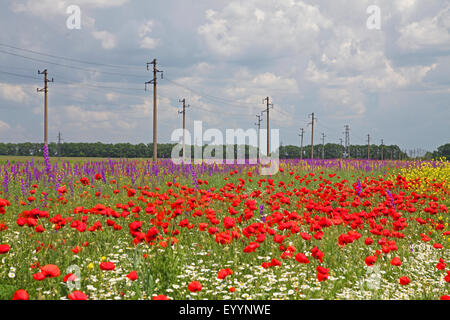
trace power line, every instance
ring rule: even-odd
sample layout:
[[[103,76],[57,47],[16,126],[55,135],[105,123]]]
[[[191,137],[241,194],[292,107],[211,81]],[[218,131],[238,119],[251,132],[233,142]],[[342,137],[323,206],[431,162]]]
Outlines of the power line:
[[[248,107],[248,105],[256,105],[253,103],[242,101],[233,100],[219,97],[207,94],[201,92],[190,88],[186,86],[169,79],[166,76],[165,80],[175,85],[185,89],[192,92],[193,93],[199,95],[208,100],[211,100],[229,105],[239,106],[240,107],[244,107],[244,104],[246,105],[245,107]]]
[[[269,97],[266,97],[263,101],[263,105],[265,101],[266,103],[266,108],[262,113],[266,112],[267,114],[267,153],[268,158],[270,155],[270,130],[269,113],[269,109],[272,108],[273,108],[273,104],[270,103],[270,101]]]
[[[44,53],[28,49],[21,48],[1,43],[0,42],[0,46],[27,52],[49,57],[54,58],[85,64],[94,65],[113,68],[129,69],[130,68],[141,68],[140,66],[122,65],[117,65],[107,64],[89,61],[70,58],[61,56]]]
[[[161,79],[163,79],[163,71],[158,70],[157,67],[157,61],[155,57],[152,62],[148,62],[147,65],[147,72],[149,69],[149,65],[152,64],[153,66],[153,79],[149,81],[145,82],[145,91],[147,88],[147,84],[153,84],[153,160],[155,164],[157,160],[157,73],[161,73]]]
[[[312,120],[310,124],[312,125],[311,144],[311,159],[314,159],[314,123],[317,118],[315,118],[314,113],[313,113],[308,116],[311,116]]]
[[[324,159],[324,154],[325,138],[326,137],[325,133],[322,133],[322,159]]]
[[[303,142],[304,134],[304,130],[303,128],[299,129],[301,130],[301,134],[298,135],[301,137],[300,153],[300,160],[304,159],[303,158]]]
[[[183,110],[178,112],[179,114],[183,114],[183,152],[183,162],[187,161],[186,160],[186,156],[185,139],[186,121],[186,108],[188,108],[191,106],[189,105],[186,106],[186,99],[184,98],[181,100],[178,101],[183,103]]]
[[[30,76],[18,74],[9,72],[3,71],[0,70],[0,73],[9,75],[17,77],[28,78],[30,79],[41,80],[41,78]]]
[[[38,74],[43,74],[44,76],[44,88],[42,89],[37,89],[38,92],[44,92],[44,142],[45,146],[48,146],[48,97],[47,99],[48,91],[48,83],[54,81],[53,78],[50,81],[48,78],[48,72],[46,68],[43,72],[42,72],[38,70]]]
[[[106,89],[117,90],[133,91],[140,92],[144,92],[143,88],[139,88],[119,87],[107,86],[92,84],[88,84],[76,82],[72,82],[59,79],[57,80],[59,81],[54,83],[59,84],[63,84],[76,86],[80,86],[94,88]],[[9,75],[17,77],[26,78],[37,80],[41,80],[40,78],[26,75],[8,72],[0,70],[0,73]]]
[[[98,73],[112,75],[131,77],[140,78],[145,78],[145,76],[143,75],[127,74],[115,72],[102,71],[94,69],[90,69],[63,64],[46,60],[28,57],[20,54],[0,50],[0,53],[2,53],[34,61],[51,64],[56,66],[68,68],[82,71]]]

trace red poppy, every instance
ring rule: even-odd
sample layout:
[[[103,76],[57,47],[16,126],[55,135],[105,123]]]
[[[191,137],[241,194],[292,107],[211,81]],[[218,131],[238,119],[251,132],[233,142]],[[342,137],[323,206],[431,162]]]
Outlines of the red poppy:
[[[151,299],[154,300],[169,300],[169,298],[165,295],[158,295],[156,296],[155,296]]]
[[[22,289],[19,289],[14,293],[12,301],[13,300],[29,300],[29,295],[26,290]]]
[[[447,271],[447,274],[444,278],[444,280],[448,283],[450,283],[450,271]]]
[[[375,256],[369,256],[365,258],[365,262],[367,266],[372,266],[376,263],[377,257]]]
[[[192,292],[198,292],[202,290],[202,286],[200,282],[196,281],[192,281],[188,286],[188,290]]]
[[[443,245],[439,243],[436,243],[432,246],[437,249],[442,249],[443,247]]]
[[[311,252],[312,252],[312,256],[317,259],[321,262],[323,262],[324,253],[317,248],[317,246],[313,248]]]
[[[131,280],[131,281],[135,281],[138,277],[137,272],[135,271],[131,271],[127,276],[127,278]]]
[[[41,272],[47,277],[52,278],[60,276],[60,270],[57,266],[52,264],[47,264],[49,265],[43,265],[45,266],[41,267]]]
[[[224,217],[223,222],[225,229],[230,229],[234,227],[235,225],[235,219],[231,217]]]
[[[77,278],[75,274],[69,273],[64,277],[63,282],[67,283],[65,282],[69,281],[75,281]]]
[[[440,270],[444,270],[446,266],[446,264],[444,260],[445,259],[440,258],[438,264],[436,266],[437,269]]]
[[[4,254],[10,251],[10,246],[7,244],[2,244],[4,245],[0,245],[0,254]]]
[[[46,277],[44,273],[40,272],[39,272],[35,274],[33,274],[33,278],[38,281],[44,280]]]
[[[114,270],[115,268],[115,264],[111,262],[101,262],[100,265],[100,269],[106,271]]]
[[[76,290],[68,295],[68,298],[71,300],[87,300],[88,298],[83,292]]]
[[[303,263],[308,264],[309,262],[309,258],[308,260],[307,256],[302,253],[299,253],[295,255],[295,260],[300,263]]]
[[[404,276],[399,279],[401,280],[399,280],[401,285],[407,285],[411,282],[410,281],[409,277],[405,276]]]
[[[391,260],[390,264],[391,262],[391,265],[396,266],[401,266],[402,264],[402,263],[399,257],[395,257]]]
[[[319,282],[321,282],[327,280],[329,276],[329,270],[330,269],[319,266],[316,268],[317,272],[317,278]]]
[[[223,269],[219,270],[217,278],[220,279],[224,279],[228,276],[233,274],[233,271],[231,269],[227,268],[225,269]]]

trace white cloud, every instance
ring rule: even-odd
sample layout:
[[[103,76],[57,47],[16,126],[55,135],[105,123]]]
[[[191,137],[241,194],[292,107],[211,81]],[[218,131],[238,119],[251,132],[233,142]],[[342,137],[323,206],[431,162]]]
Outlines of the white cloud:
[[[414,50],[426,47],[433,47],[450,48],[450,6],[448,6],[433,17],[427,17],[419,21],[413,22],[405,26],[400,27],[400,36],[398,40],[398,43],[400,47]]]
[[[159,43],[159,40],[157,39],[152,38],[148,37],[144,37],[144,38],[140,40],[140,47],[146,49],[153,49],[157,47]]]
[[[160,39],[150,37],[149,34],[151,34],[153,29],[154,22],[153,20],[149,20],[139,28],[138,33],[138,35],[140,39],[140,47],[146,49],[152,49],[156,48],[159,44],[160,43]]]
[[[119,118],[118,115],[113,112],[107,111],[91,111],[82,109],[81,107],[72,105],[73,106],[68,106],[64,108],[67,115],[72,121],[81,122],[79,123],[87,122],[91,123],[92,122],[108,122],[116,120]]]
[[[28,96],[21,85],[13,85],[6,83],[0,83],[0,96],[5,99],[8,100],[19,103],[22,103],[28,100]]]
[[[206,12],[207,22],[198,28],[198,32],[202,37],[211,52],[222,57],[239,57],[258,52],[259,55],[270,55],[282,53],[288,50],[296,52],[303,50],[311,51],[316,47],[315,42],[320,31],[331,27],[331,21],[323,16],[318,8],[300,1],[282,1],[269,0],[263,1],[249,0],[244,2],[232,1],[219,12],[212,10]],[[273,10],[275,6],[278,10]]]
[[[363,116],[366,110],[365,101],[365,97],[363,93],[359,90],[355,90],[354,88],[324,88],[320,90],[320,98],[326,109],[332,118],[337,118],[346,119],[355,118]]]
[[[116,37],[111,33],[107,31],[93,31],[92,34],[94,38],[101,41],[101,44],[104,49],[112,49],[116,47]]]
[[[10,129],[10,126],[5,122],[1,120],[0,121],[0,132],[3,132]]]
[[[105,96],[108,102],[109,101],[117,101],[120,97],[120,95],[116,93],[112,92],[110,92],[105,95]]]
[[[103,8],[118,7],[123,5],[129,1],[127,0],[79,0],[75,3],[71,0],[42,0],[38,1],[34,0],[29,0],[24,2],[19,2],[15,1],[11,3],[11,8],[13,12],[22,13],[27,13],[31,14],[45,18],[51,15],[66,15],[66,9],[71,5],[75,4],[79,6],[81,10],[91,8]]]

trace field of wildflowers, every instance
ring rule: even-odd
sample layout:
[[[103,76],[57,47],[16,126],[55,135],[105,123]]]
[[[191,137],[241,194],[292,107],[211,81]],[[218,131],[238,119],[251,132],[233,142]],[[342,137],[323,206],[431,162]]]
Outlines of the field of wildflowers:
[[[449,190],[450,166],[448,162],[337,160],[280,160],[280,172],[273,176],[260,176],[258,165],[175,165],[169,160],[152,161],[116,159],[76,161],[51,161],[46,154],[44,159],[31,159],[0,162],[0,299],[236,299],[450,299],[450,267]]]

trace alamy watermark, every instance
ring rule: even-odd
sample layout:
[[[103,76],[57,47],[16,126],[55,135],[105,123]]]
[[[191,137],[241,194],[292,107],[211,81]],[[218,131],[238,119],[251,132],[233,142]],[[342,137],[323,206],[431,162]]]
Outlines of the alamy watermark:
[[[366,13],[370,15],[366,21],[366,25],[367,29],[372,30],[380,30],[381,28],[381,10],[379,6],[375,5],[371,5],[366,9]]]
[[[194,146],[194,158],[193,163],[198,164],[205,162],[208,164],[256,164],[261,163],[261,175],[272,175],[277,173],[279,169],[279,129],[270,129],[270,138],[271,150],[275,150],[267,155],[267,147],[265,143],[261,143],[260,149],[254,147],[267,136],[267,130],[261,128],[258,139],[258,133],[256,129],[225,129],[225,140],[221,130],[214,128],[210,128],[203,132],[203,125],[202,121],[194,121],[194,135],[192,136],[190,130],[177,129],[172,132],[171,137],[171,141],[179,143],[172,149],[171,160],[176,164],[192,164],[191,150],[191,146]],[[225,144],[225,158],[222,150]],[[248,159],[246,159],[246,149],[248,149]],[[235,145],[237,150],[236,159],[235,156]],[[204,142],[208,145],[203,149]],[[194,137],[194,144],[191,142]],[[189,145],[188,149],[185,145]]]
[[[368,291],[374,292],[380,289],[382,276],[381,273],[380,267],[378,265],[374,265],[376,266],[368,267],[366,273],[366,278],[362,280],[361,279],[359,283],[360,285],[360,289],[363,294]]]
[[[77,29],[81,29],[81,10],[79,6],[77,5],[71,5],[67,7],[66,12],[69,16],[66,21],[66,25],[68,29],[72,30]]]
[[[68,278],[66,282],[66,284],[69,290],[72,291],[75,289],[80,291],[81,285],[81,271],[78,265],[70,265],[66,270],[66,274],[71,274]]]

